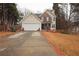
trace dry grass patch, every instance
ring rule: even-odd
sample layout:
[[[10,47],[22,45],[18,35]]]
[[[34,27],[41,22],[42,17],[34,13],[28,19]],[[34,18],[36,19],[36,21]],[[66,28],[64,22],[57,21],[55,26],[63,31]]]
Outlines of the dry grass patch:
[[[51,44],[52,45],[54,45],[60,49],[58,50],[60,50],[65,54],[63,55],[68,55],[73,56],[71,55],[75,56],[79,56],[79,35],[71,35],[59,33],[55,33],[47,32],[42,32],[42,33],[48,40]]]
[[[2,37],[14,34],[16,32],[0,32],[0,37]]]

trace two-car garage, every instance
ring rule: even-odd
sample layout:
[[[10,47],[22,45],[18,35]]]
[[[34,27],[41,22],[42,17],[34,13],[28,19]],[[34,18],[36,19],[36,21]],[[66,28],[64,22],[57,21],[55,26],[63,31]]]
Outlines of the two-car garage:
[[[23,26],[23,27],[25,31],[35,31],[40,30],[41,24],[39,23],[32,23],[28,24],[30,23],[26,23],[21,25]]]
[[[35,15],[32,14],[27,17],[24,17],[24,18],[22,22],[22,26],[24,29],[24,31],[34,31],[41,30],[41,23],[39,18]]]

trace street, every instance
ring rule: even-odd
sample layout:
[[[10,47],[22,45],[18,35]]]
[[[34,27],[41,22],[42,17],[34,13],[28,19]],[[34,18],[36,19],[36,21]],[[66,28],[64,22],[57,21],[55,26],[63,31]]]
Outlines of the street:
[[[42,36],[41,32],[37,32],[32,31],[28,32],[20,32],[10,36],[9,37],[5,37],[1,39],[0,37],[0,40],[2,40],[2,43],[0,43],[0,55],[5,56],[53,56],[57,55],[53,49],[52,47],[51,49],[51,45],[48,43],[47,39],[44,39],[46,38]]]

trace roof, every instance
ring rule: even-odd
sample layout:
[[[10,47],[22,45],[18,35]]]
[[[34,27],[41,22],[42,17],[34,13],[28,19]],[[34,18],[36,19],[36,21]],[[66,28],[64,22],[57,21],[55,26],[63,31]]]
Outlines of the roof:
[[[47,10],[47,12],[51,17],[54,16],[55,16],[54,11],[55,10]]]
[[[49,15],[50,17],[55,16],[54,11],[55,10],[51,10],[47,9],[41,16],[44,16],[42,15],[46,16]],[[46,15],[46,14],[47,14],[48,15]]]
[[[27,16],[29,17],[25,16],[22,22],[23,23],[42,23],[38,20],[40,20],[36,15],[32,14],[31,15]]]
[[[41,16],[41,12],[40,14],[34,14],[37,15],[39,18]]]

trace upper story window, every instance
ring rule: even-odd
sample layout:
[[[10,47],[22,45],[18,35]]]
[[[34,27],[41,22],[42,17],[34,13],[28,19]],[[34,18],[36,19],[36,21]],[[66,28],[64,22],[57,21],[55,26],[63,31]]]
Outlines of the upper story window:
[[[46,20],[49,21],[49,17],[47,17]]]
[[[40,18],[43,20],[44,18],[45,17]]]

